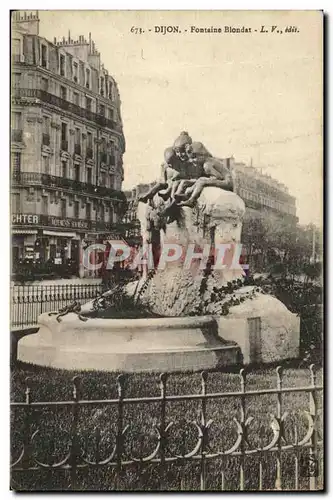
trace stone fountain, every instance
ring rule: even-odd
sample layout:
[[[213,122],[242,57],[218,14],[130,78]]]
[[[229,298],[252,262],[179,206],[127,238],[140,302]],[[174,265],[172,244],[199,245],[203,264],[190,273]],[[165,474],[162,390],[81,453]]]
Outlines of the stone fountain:
[[[178,371],[220,368],[241,363],[262,363],[297,357],[299,352],[299,318],[293,314],[278,300],[252,287],[242,286],[244,271],[241,266],[235,265],[235,251],[224,254],[226,265],[218,267],[211,254],[205,254],[206,248],[239,248],[245,205],[242,199],[232,191],[232,178],[222,161],[206,155],[194,156],[187,141],[185,149],[174,147],[175,154],[163,168],[172,175],[166,175],[160,184],[139,202],[137,214],[140,221],[143,247],[150,245],[153,251],[154,269],[145,269],[139,282],[129,284],[123,291],[130,303],[142,306],[149,312],[146,317],[114,318],[112,313],[115,306],[112,290],[104,293],[99,299],[66,311],[61,315],[45,313],[39,317],[39,331],[20,340],[18,346],[18,359],[25,362],[65,369],[120,371]],[[191,174],[178,175],[180,170],[191,165]],[[210,175],[212,166],[221,172],[220,178]],[[188,266],[189,248],[192,256],[200,252],[203,258],[192,258]],[[177,247],[182,250],[171,259],[169,252]],[[198,176],[193,175],[193,164],[197,168]]]

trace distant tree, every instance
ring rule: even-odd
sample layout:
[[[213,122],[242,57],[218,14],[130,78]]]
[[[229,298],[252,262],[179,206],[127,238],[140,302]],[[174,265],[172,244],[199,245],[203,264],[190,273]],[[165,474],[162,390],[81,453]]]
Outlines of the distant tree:
[[[310,270],[309,266],[313,250],[313,239],[315,233],[316,249],[317,254],[321,256],[322,250],[322,239],[320,230],[312,225],[304,226],[296,224],[286,217],[277,216],[268,211],[263,211],[258,213],[250,211],[246,215],[243,223],[242,242],[246,250],[247,260],[250,265],[250,270],[261,271],[271,271],[278,274],[295,276],[301,274],[306,274],[306,268],[314,275],[318,274],[318,270]]]

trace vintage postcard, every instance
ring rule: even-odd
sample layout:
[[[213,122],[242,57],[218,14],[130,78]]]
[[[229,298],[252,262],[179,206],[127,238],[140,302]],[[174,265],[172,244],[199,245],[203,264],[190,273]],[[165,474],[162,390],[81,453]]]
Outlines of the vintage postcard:
[[[11,10],[11,364],[11,489],[15,491],[320,491],[324,490],[323,355],[323,11],[165,11]]]

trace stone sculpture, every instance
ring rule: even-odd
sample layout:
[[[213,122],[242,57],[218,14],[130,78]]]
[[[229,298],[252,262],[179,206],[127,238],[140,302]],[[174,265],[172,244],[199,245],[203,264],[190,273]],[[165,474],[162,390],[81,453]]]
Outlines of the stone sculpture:
[[[240,360],[240,350],[245,363],[274,361],[297,356],[299,347],[299,319],[274,297],[265,295],[255,287],[244,286],[244,271],[239,264],[242,222],[245,211],[244,201],[233,191],[233,179],[227,161],[216,158],[199,142],[193,142],[188,133],[182,132],[171,147],[165,150],[161,181],[139,200],[137,216],[140,222],[143,247],[153,247],[153,268],[144,267],[142,278],[117,291],[109,290],[97,299],[81,306],[75,303],[54,315],[46,313],[39,317],[39,333],[21,339],[18,348],[18,355],[20,360],[59,368],[140,371],[204,369],[237,364]],[[231,248],[223,257],[223,265],[217,268],[216,248]],[[169,248],[176,245],[182,251],[173,259],[166,259]],[[201,258],[191,258],[190,265],[185,265],[189,250],[193,253],[201,253]],[[140,305],[142,316],[133,314]]]

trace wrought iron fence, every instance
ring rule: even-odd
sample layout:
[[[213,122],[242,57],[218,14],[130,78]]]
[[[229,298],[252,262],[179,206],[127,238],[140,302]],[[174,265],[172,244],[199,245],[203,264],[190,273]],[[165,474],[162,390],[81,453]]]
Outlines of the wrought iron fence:
[[[83,301],[95,298],[103,291],[103,284],[53,284],[49,285],[13,285],[11,288],[11,328],[21,328],[29,326],[36,326],[38,317],[42,313],[50,311],[56,311],[66,306],[75,300],[79,301]]]
[[[42,402],[33,400],[32,379],[26,379],[25,402],[12,402],[10,411],[23,410],[22,429],[20,436],[20,447],[16,447],[16,456],[11,466],[13,482],[15,474],[36,476],[43,470],[47,475],[47,489],[55,488],[51,474],[61,472],[67,475],[68,484],[62,489],[83,490],[80,478],[89,477],[89,473],[97,475],[90,477],[95,489],[99,473],[105,471],[100,489],[126,490],[126,471],[136,466],[142,490],[219,490],[223,491],[272,490],[319,490],[323,488],[322,441],[320,429],[320,407],[322,386],[317,383],[314,365],[310,365],[310,385],[291,387],[284,383],[281,366],[277,368],[276,387],[249,391],[244,368],[240,372],[240,390],[225,392],[207,392],[208,372],[201,372],[201,393],[194,394],[168,395],[167,390],[167,373],[160,374],[159,396],[151,397],[125,397],[126,377],[120,374],[117,379],[117,397],[112,399],[83,400],[84,386],[78,376],[73,378],[72,400]],[[44,448],[52,438],[50,431],[38,449],[37,442],[42,424],[40,414],[45,409],[54,414],[59,408],[65,411],[54,430],[61,428],[68,436],[68,446],[61,459],[55,459],[55,455]],[[276,411],[271,415],[270,430],[265,429],[263,425],[254,426],[255,419],[250,412],[254,397],[262,401],[269,396],[275,399]],[[297,407],[297,395],[303,394],[310,396],[308,409],[298,408],[306,416],[307,426],[303,425],[302,434],[294,420],[288,425],[291,415],[284,411],[285,398],[292,397],[292,408]],[[177,432],[177,422],[170,418],[169,408],[181,403],[191,403],[193,421],[184,422],[181,437]],[[178,487],[171,488],[172,477],[164,472],[172,466],[177,469],[185,464],[195,464],[197,477],[195,482],[182,473],[179,477]],[[133,441],[142,428],[131,429],[140,406],[144,405],[144,418],[147,434],[139,449],[133,451]],[[211,428],[228,402],[232,403],[237,412],[235,417],[212,435]],[[98,421],[90,435],[83,435],[82,426],[96,421],[95,417],[112,408],[113,412],[103,420],[103,427]],[[212,489],[210,470],[210,463],[218,461],[217,472],[218,480]],[[112,430],[108,453],[102,443],[106,428]],[[236,430],[231,441],[227,442],[227,436],[233,424]],[[149,408],[152,403],[156,405],[155,421]],[[233,459],[233,465],[227,469],[225,464],[228,459]],[[150,465],[156,476],[145,473]],[[87,411],[96,409],[94,416],[88,417]],[[261,420],[266,410],[263,401]],[[209,411],[211,402],[215,404],[214,411]],[[251,427],[255,427],[256,432],[251,436]],[[172,440],[177,442],[175,448],[171,445]],[[290,466],[285,475],[286,462]],[[125,411],[132,406],[133,412]]]

